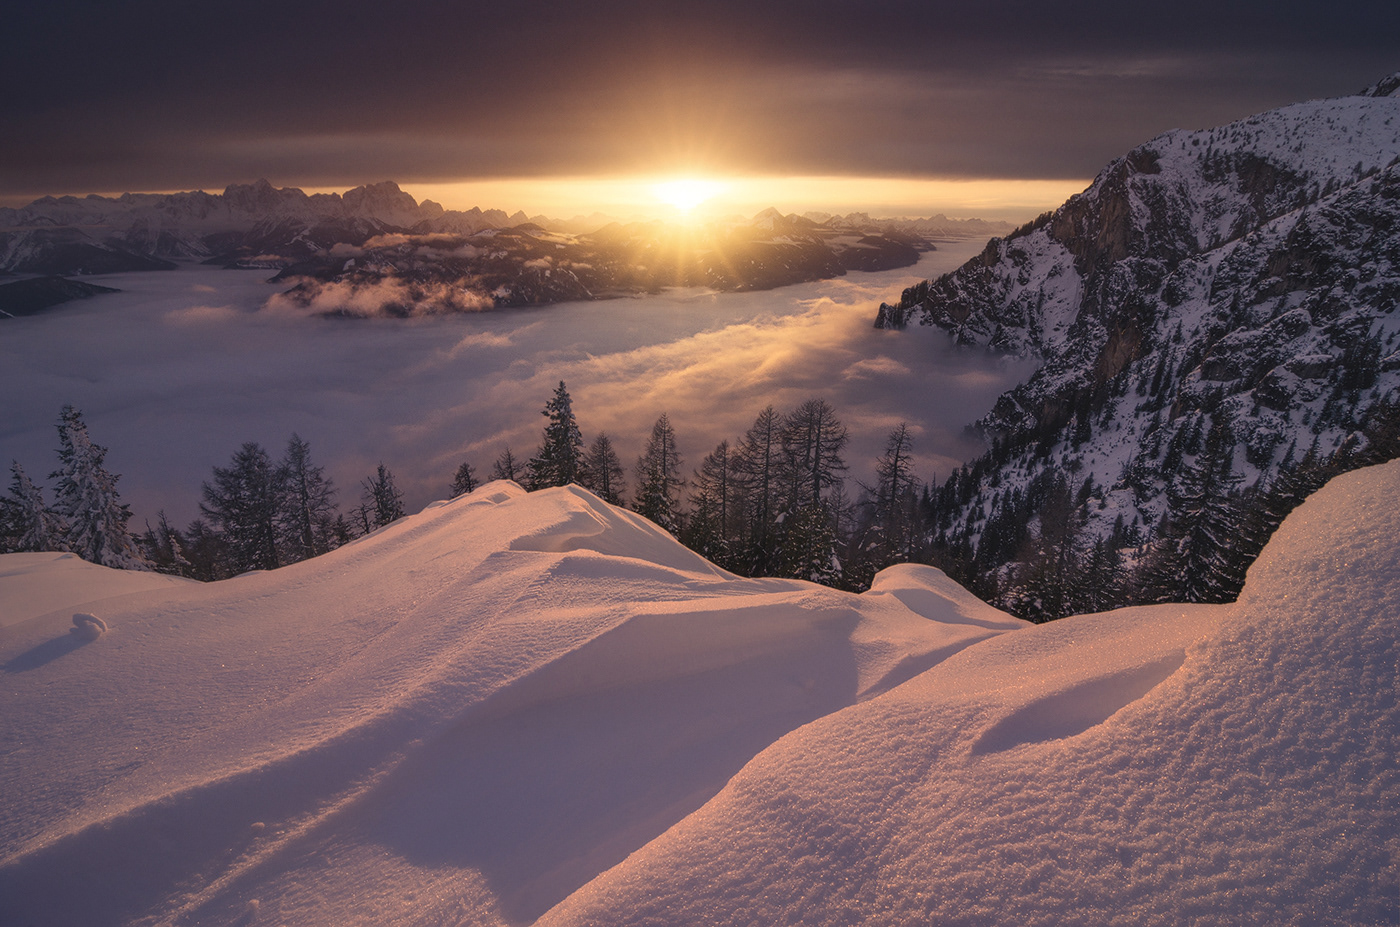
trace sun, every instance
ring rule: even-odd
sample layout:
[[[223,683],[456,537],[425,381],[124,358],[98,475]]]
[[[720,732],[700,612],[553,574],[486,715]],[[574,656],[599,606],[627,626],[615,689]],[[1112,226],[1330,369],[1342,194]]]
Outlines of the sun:
[[[688,214],[698,206],[722,192],[726,185],[719,181],[700,178],[688,177],[663,180],[652,184],[651,190],[656,199],[674,207],[683,213]]]

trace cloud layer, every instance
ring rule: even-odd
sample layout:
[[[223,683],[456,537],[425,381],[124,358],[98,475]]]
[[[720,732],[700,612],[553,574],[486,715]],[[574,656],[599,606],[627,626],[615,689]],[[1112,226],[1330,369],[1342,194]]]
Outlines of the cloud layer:
[[[586,440],[607,430],[630,468],[658,414],[668,413],[690,470],[721,440],[738,437],[766,404],[784,410],[815,394],[829,399],[852,431],[851,476],[868,480],[888,430],[902,419],[915,425],[920,476],[944,475],[979,447],[962,429],[1028,370],[948,347],[944,336],[929,329],[889,333],[871,328],[875,305],[922,276],[949,269],[977,251],[980,243],[967,241],[927,255],[918,267],[746,294],[677,291],[656,297],[408,319],[323,319],[258,309],[279,289],[262,282],[263,272],[187,269],[112,278],[125,292],[70,305],[47,315],[7,322],[0,346],[0,392],[16,399],[0,433],[0,462],[18,459],[31,474],[53,468],[54,421],[65,402],[81,408],[140,521],[163,507],[177,524],[196,516],[200,484],[245,441],[259,441],[277,455],[295,430],[340,485],[342,506],[358,502],[360,481],[382,460],[395,472],[412,509],[444,495],[462,459],[484,472],[506,444],[521,458],[532,454],[540,439],[541,409],[560,380],[567,381]]]

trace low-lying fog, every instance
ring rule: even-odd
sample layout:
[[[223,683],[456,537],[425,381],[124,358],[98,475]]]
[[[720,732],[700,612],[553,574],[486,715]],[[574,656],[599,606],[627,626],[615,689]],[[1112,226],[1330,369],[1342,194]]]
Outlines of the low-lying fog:
[[[687,475],[720,440],[738,438],[767,403],[784,412],[811,395],[827,398],[852,434],[846,456],[852,477],[868,481],[889,429],[903,419],[916,426],[920,478],[940,477],[981,448],[963,429],[1032,368],[953,348],[931,328],[888,333],[871,328],[877,302],[896,300],[903,286],[954,268],[982,248],[982,241],[944,242],[913,267],[738,295],[685,290],[651,297],[405,320],[346,320],[306,317],[260,307],[284,286],[265,283],[268,272],[191,268],[93,278],[124,292],[69,304],[36,317],[0,321],[0,465],[16,458],[38,482],[57,466],[55,421],[66,402],[82,409],[94,441],[110,449],[106,460],[139,530],[163,508],[177,527],[197,516],[201,483],[245,441],[260,441],[276,459],[297,431],[337,484],[342,511],[358,503],[363,479],[382,461],[394,472],[409,512],[446,495],[457,466],[467,459],[483,479],[506,444],[522,461],[536,450],[544,420],[539,412],[560,380],[566,380],[585,441],[606,430],[630,470],[658,414],[666,412],[676,431]]]

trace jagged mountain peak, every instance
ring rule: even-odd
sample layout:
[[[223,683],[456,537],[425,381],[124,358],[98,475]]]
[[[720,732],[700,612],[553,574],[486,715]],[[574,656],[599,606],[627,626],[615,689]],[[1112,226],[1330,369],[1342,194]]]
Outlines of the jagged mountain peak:
[[[1203,509],[1197,489],[1204,479],[1221,499],[1259,498],[1301,467],[1342,466],[1388,441],[1400,402],[1400,98],[1391,91],[1295,104],[1207,130],[1166,132],[1108,164],[1087,190],[1009,235],[951,274],[909,288],[897,306],[881,306],[876,326],[899,328],[914,320],[943,327],[961,342],[1045,361],[1030,380],[1003,396],[980,425],[996,446],[957,478],[956,492],[939,497],[946,540],[1002,596],[1027,596],[1026,551],[1059,532],[1063,544],[1109,544],[1125,562],[1176,564],[1192,546],[1231,548],[1218,524],[1211,542],[1182,534]],[[1042,520],[1046,504],[1060,514]]]
[[[1400,71],[1397,71],[1360,92],[1359,96],[1376,97],[1393,96],[1400,87]]]

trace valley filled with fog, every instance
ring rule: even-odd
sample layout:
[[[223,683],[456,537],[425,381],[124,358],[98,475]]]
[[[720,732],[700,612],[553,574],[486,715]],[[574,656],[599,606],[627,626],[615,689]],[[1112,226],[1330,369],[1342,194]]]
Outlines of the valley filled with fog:
[[[903,287],[954,268],[981,249],[982,241],[943,242],[914,266],[738,295],[686,289],[649,297],[412,319],[332,319],[302,314],[274,297],[287,285],[266,283],[269,272],[183,267],[174,271],[105,275],[91,280],[123,291],[69,304],[36,317],[6,320],[0,328],[0,390],[8,399],[0,431],[0,457],[42,477],[55,467],[55,421],[67,402],[81,409],[133,514],[133,530],[164,509],[175,525],[197,517],[201,483],[245,441],[261,442],[276,457],[296,431],[337,483],[342,510],[358,502],[362,481],[381,461],[394,472],[409,512],[446,495],[458,464],[467,459],[483,479],[505,445],[524,460],[540,441],[543,406],[560,379],[567,382],[585,439],[608,432],[629,470],[658,414],[667,413],[677,432],[686,475],[720,440],[739,437],[766,404],[783,411],[813,395],[827,398],[851,432],[850,477],[868,480],[887,432],[902,419],[914,426],[920,478],[941,477],[982,446],[963,429],[1032,368],[949,346],[946,335],[930,328],[888,333],[871,327],[878,302],[897,299]]]

